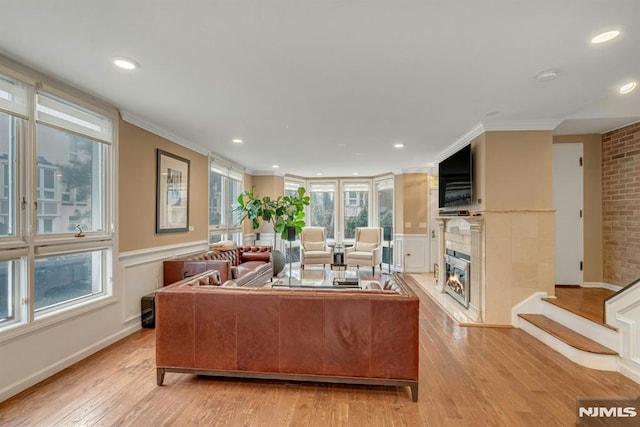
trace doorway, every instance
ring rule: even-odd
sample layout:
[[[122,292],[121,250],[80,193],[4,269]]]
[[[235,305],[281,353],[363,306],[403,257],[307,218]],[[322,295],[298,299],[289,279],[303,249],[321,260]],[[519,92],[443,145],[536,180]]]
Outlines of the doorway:
[[[553,145],[553,205],[555,209],[555,281],[556,285],[583,285],[583,255],[584,251],[583,234],[583,169],[582,165],[583,143],[561,143]]]

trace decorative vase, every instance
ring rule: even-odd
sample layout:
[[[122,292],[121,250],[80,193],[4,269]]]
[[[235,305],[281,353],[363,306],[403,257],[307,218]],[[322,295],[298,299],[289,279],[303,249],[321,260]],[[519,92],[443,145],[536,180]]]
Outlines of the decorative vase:
[[[285,257],[283,253],[281,251],[277,250],[273,250],[272,253],[272,259],[273,275],[276,276],[284,269],[285,265]]]

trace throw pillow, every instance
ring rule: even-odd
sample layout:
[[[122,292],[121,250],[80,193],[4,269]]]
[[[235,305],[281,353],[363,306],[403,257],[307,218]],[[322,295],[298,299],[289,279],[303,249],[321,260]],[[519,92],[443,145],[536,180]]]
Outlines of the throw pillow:
[[[374,243],[357,242],[355,248],[356,251],[370,252],[374,250],[378,245]]]
[[[228,241],[223,241],[214,243],[210,245],[210,250],[216,250],[225,251],[234,250],[237,248],[237,244],[233,241],[232,241],[226,240]]]
[[[305,242],[304,245],[304,249],[308,251],[321,251],[325,250],[325,244],[322,242]]]

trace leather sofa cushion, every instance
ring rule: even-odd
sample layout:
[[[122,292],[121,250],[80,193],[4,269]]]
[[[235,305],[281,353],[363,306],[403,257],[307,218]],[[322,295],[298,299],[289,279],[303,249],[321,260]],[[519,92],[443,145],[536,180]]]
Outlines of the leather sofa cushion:
[[[243,264],[244,263],[251,261],[255,261],[268,262],[270,261],[270,252],[243,252],[241,257],[242,257]]]

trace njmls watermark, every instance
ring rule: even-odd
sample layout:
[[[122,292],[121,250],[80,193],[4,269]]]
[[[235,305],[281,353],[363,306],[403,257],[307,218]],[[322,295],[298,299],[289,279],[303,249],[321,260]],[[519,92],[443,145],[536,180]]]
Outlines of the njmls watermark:
[[[619,427],[640,425],[640,397],[638,398],[582,398],[577,400],[577,426],[612,426]]]

